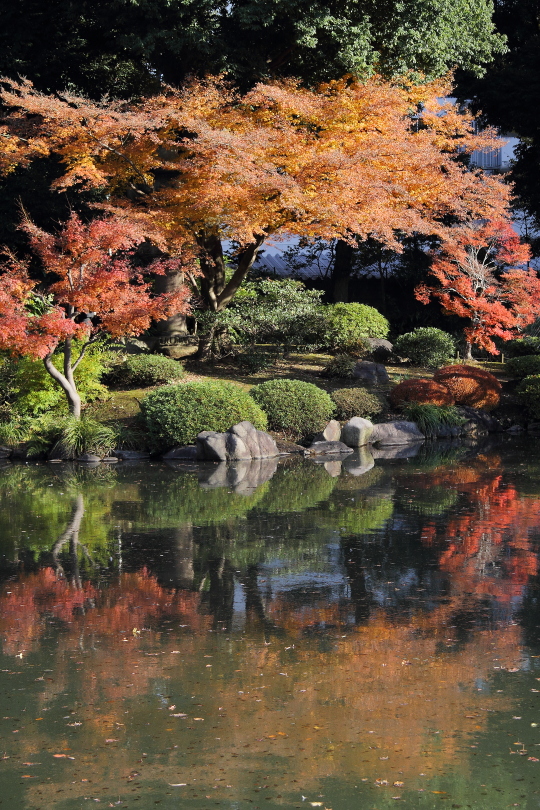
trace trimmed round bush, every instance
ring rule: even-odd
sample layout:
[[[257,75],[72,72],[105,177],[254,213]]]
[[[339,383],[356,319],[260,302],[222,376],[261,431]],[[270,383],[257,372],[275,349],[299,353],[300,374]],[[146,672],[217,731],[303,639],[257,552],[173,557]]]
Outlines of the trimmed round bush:
[[[185,373],[181,364],[172,358],[162,355],[143,354],[128,356],[125,360],[110,370],[105,377],[109,385],[132,387],[147,387],[172,383],[184,377]]]
[[[490,410],[498,405],[500,398],[501,385],[492,374],[479,367],[464,365],[451,365],[437,370],[434,375],[434,380],[446,386],[454,398],[455,404],[468,406],[479,409]]]
[[[540,355],[532,354],[528,355],[516,357],[507,361],[506,365],[508,370],[514,378],[521,379],[530,376],[540,374]]]
[[[208,381],[202,381],[160,387],[141,401],[141,411],[149,436],[152,449],[161,450],[193,443],[200,432],[204,430],[223,432],[238,422],[248,420],[258,429],[266,430],[267,422],[265,414],[246,391],[231,383]]]
[[[420,327],[398,337],[394,343],[394,350],[400,357],[407,358],[412,364],[421,366],[436,367],[448,362],[454,355],[456,348],[454,340],[451,335],[435,327]]]
[[[536,419],[540,419],[540,374],[525,377],[516,388],[516,393],[520,401],[526,408],[529,414]]]
[[[382,404],[378,397],[361,387],[349,388],[338,389],[332,392],[331,396],[336,408],[336,417],[340,420],[348,420],[356,416],[368,418],[381,412],[383,408]]]
[[[540,355],[540,337],[528,336],[510,341],[505,346],[505,352],[514,357],[537,354]]]
[[[298,380],[282,379],[274,379],[253,387],[250,392],[251,396],[267,415],[269,427],[274,430],[281,431],[294,437],[307,437],[323,429],[325,425],[334,413],[334,404],[327,393],[313,384]]]
[[[326,377],[353,378],[353,370],[357,359],[349,354],[337,354],[328,362],[323,370],[322,374]]]
[[[367,305],[356,303],[338,303],[324,308],[323,312],[326,323],[328,345],[332,351],[362,356],[372,350],[367,338],[386,338],[389,331],[389,324],[386,318],[374,308]]]
[[[406,380],[400,383],[393,388],[389,395],[390,404],[395,407],[399,407],[407,403],[413,402],[421,404],[446,405],[450,405],[454,403],[454,399],[448,388],[443,384],[430,380],[421,378]]]

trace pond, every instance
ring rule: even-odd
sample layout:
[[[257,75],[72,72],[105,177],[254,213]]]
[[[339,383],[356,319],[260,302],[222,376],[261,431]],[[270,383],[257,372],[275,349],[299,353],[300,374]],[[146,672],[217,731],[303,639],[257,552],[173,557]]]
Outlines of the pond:
[[[121,464],[92,468],[70,465],[9,464],[0,469],[0,724],[2,742],[0,807],[36,810],[106,807],[247,810],[319,807],[328,810],[382,810],[386,808],[540,808],[540,445],[531,437],[494,440],[481,447],[430,445],[411,458],[370,458],[367,453],[326,464],[295,458],[238,468],[211,465]]]

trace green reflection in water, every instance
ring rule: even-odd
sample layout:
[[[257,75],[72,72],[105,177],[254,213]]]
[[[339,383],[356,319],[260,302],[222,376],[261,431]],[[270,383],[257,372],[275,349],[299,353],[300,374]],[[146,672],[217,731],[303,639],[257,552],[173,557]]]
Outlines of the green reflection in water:
[[[503,444],[474,451],[380,463],[360,476],[304,461],[287,461],[270,477],[267,470],[120,465],[112,470],[36,466],[4,468],[0,496],[4,584],[0,587],[2,779],[2,803],[8,807],[76,809],[100,800],[101,806],[210,808],[319,807],[342,809],[399,807],[540,807],[540,671],[538,541],[540,526],[540,472],[535,448]]]

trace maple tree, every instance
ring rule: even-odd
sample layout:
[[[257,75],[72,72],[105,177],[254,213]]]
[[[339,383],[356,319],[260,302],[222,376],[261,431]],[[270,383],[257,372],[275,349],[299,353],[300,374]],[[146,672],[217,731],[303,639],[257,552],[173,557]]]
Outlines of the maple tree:
[[[135,223],[121,217],[98,218],[85,225],[75,213],[70,218],[58,234],[51,234],[39,228],[25,216],[20,227],[27,233],[32,250],[41,263],[42,277],[38,280],[30,274],[30,259],[21,259],[10,253],[0,265],[0,348],[16,355],[24,355],[43,360],[46,370],[66,394],[71,415],[79,419],[81,411],[81,400],[74,375],[88,347],[105,334],[115,337],[140,334],[150,325],[152,318],[162,317],[170,312],[187,311],[189,293],[185,284],[174,292],[154,295],[149,281],[143,276],[163,275],[169,266],[182,266],[181,257],[155,261],[145,269],[134,267],[130,251],[145,238]],[[53,353],[59,350],[63,353],[63,372],[53,364]],[[73,339],[81,341],[77,357],[73,351]]]
[[[6,112],[0,124],[0,171],[8,173],[43,156],[55,156],[65,169],[53,186],[57,189],[98,190],[107,195],[107,205],[118,207],[141,223],[170,250],[177,251],[179,245],[190,246],[200,265],[200,308],[218,312],[230,302],[248,272],[263,242],[272,234],[349,240],[373,238],[400,251],[396,233],[446,234],[445,217],[467,220],[504,215],[509,192],[497,178],[470,171],[456,157],[459,151],[493,147],[493,134],[473,135],[471,119],[450,105],[436,102],[449,89],[441,83],[421,86],[388,83],[377,77],[362,84],[350,77],[311,89],[303,88],[293,81],[258,85],[242,97],[217,78],[193,82],[180,91],[168,87],[163,94],[134,103],[108,102],[96,104],[72,95],[41,95],[29,82],[4,81],[0,97]],[[236,244],[234,271],[229,275],[224,252],[224,242]],[[422,127],[411,126],[411,115],[421,102],[424,106]]]
[[[499,353],[492,337],[508,340],[514,338],[540,315],[540,280],[535,272],[521,267],[530,257],[529,247],[522,243],[508,222],[500,220],[489,220],[482,223],[469,223],[450,232],[435,256],[429,272],[436,278],[438,285],[432,288],[426,284],[419,285],[415,291],[417,299],[427,304],[432,297],[439,299],[445,313],[459,316],[470,323],[464,330],[467,349],[466,358],[471,359],[473,344],[493,354]]]

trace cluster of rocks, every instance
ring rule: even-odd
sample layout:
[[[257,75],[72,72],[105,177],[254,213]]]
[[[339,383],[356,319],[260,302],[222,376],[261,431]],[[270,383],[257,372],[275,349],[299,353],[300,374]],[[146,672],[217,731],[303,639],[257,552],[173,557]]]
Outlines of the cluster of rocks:
[[[426,439],[414,422],[399,420],[374,425],[370,420],[360,417],[353,417],[343,427],[335,420],[330,421],[322,433],[316,436],[313,443],[306,450],[306,454],[334,454],[351,453],[354,449],[372,445],[379,447],[396,446],[422,442]]]
[[[249,421],[244,421],[235,425],[225,432],[203,431],[197,436],[196,445],[192,445],[173,449],[162,457],[166,460],[189,460],[223,462],[230,461],[249,461],[253,459],[267,459],[276,457],[280,455],[276,442],[270,435],[257,429]]]

